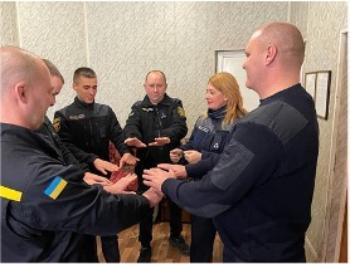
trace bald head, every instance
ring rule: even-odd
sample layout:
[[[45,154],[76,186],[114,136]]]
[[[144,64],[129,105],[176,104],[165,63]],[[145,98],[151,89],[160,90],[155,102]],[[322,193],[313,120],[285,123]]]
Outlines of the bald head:
[[[5,92],[16,83],[20,82],[24,82],[31,86],[33,81],[39,73],[44,67],[47,69],[46,67],[39,57],[25,50],[15,47],[8,46],[10,47],[0,47],[0,86],[1,96]]]
[[[303,38],[301,33],[297,27],[291,24],[282,22],[273,22],[263,26],[255,33],[259,35],[261,41],[266,45],[273,43],[277,48],[281,59],[283,63],[287,62],[290,63],[294,62],[299,68],[302,64],[304,59],[305,47]]]
[[[0,51],[0,107],[1,111],[0,122],[21,126],[30,129],[38,129],[43,122],[45,114],[53,99],[53,89],[50,78],[49,70],[41,58],[22,49],[15,47],[1,47]]]

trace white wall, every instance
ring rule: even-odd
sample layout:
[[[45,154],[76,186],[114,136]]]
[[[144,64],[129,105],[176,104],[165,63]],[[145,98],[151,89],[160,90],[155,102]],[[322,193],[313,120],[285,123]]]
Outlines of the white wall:
[[[264,22],[274,20],[286,21],[288,12],[288,2],[240,2],[85,2],[18,2],[16,7],[14,3],[0,3],[0,10],[7,15],[0,19],[8,24],[9,20],[16,21],[17,14],[17,30],[15,24],[0,31],[2,36],[12,36],[12,39],[19,39],[20,46],[49,59],[57,65],[66,79],[66,84],[54,107],[48,110],[51,118],[54,111],[70,103],[74,96],[71,85],[73,71],[78,67],[86,65],[95,69],[98,75],[99,83],[97,101],[111,105],[123,127],[132,103],[144,96],[143,83],[145,74],[152,69],[161,69],[167,74],[169,86],[168,91],[170,95],[182,99],[188,118],[188,123],[190,130],[199,114],[205,112],[206,106],[203,98],[208,79],[215,71],[215,50],[234,49],[244,49],[246,42],[254,30]],[[16,44],[16,41],[9,41],[9,37],[4,37],[0,44]],[[11,14],[4,11],[11,5]]]

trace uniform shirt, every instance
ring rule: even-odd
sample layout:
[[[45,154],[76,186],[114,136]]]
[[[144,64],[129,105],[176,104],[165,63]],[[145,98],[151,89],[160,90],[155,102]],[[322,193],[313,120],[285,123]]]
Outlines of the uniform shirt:
[[[101,186],[89,186],[81,182],[82,172],[79,168],[73,165],[65,166],[58,160],[56,150],[36,133],[15,125],[1,124],[1,193],[1,262],[60,262],[79,261],[81,234],[100,235],[114,235],[119,231],[140,221],[149,208],[148,201],[143,196],[129,195],[112,195],[104,191]]]
[[[201,160],[194,164],[190,164],[186,165],[186,170],[188,175],[194,178],[200,178],[209,170],[213,168],[218,160],[219,154],[223,151],[224,147],[228,142],[230,133],[234,125],[234,123],[227,125],[223,125],[223,121],[226,113],[226,106],[216,110],[208,110],[207,116],[200,116],[197,120],[188,142],[180,147],[183,150],[196,150],[201,152],[202,156]]]
[[[137,149],[137,155],[140,159],[135,170],[139,176],[139,182],[142,187],[142,181],[141,177],[142,171],[145,168],[155,167],[158,163],[165,162],[170,162],[169,153],[170,150],[180,145],[180,141],[187,133],[186,119],[181,100],[165,95],[164,99],[157,105],[152,105],[147,96],[144,97],[143,101],[138,101],[133,105],[124,129],[125,137],[136,137],[146,144],[153,142],[156,137],[169,137],[171,142],[164,146],[158,147],[156,146]]]
[[[108,160],[109,158],[108,145],[110,140],[114,143],[121,155],[130,150],[123,144],[124,138],[123,133],[115,114],[109,106],[97,103],[87,104],[81,101],[76,97],[72,104],[56,112],[54,116],[54,125],[61,139],[68,148],[80,162],[84,162],[90,165],[93,170],[92,162],[98,157],[104,160]]]
[[[231,139],[225,148],[216,166],[199,181],[186,182],[173,179],[166,180],[162,186],[162,191],[176,203],[190,212],[205,217],[214,217],[214,222],[224,244],[224,261],[273,262],[305,261],[304,242],[305,233],[311,220],[311,207],[318,151],[318,125],[313,101],[302,86],[298,84],[261,101],[259,107],[237,122],[232,132]]]

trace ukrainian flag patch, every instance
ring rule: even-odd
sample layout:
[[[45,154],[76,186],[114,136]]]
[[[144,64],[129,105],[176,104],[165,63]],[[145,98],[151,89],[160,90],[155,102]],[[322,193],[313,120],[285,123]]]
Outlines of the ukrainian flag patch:
[[[5,199],[15,201],[20,202],[22,197],[22,192],[20,191],[15,190],[11,188],[0,185],[0,197]]]
[[[56,176],[45,190],[44,193],[45,194],[55,200],[61,193],[63,191],[67,184],[67,181],[66,181],[62,178],[60,176]]]

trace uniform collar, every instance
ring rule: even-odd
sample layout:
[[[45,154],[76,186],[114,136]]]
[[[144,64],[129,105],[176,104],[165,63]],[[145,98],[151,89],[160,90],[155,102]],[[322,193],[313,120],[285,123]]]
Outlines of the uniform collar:
[[[225,115],[227,111],[226,106],[224,106],[216,110],[214,110],[208,109],[208,116],[213,119],[222,119]]]
[[[74,100],[74,103],[84,108],[89,109],[93,109],[95,102],[91,103],[86,103],[82,101],[76,96]]]
[[[300,89],[303,89],[300,83],[298,83],[285,89],[272,95],[271,96],[260,100],[261,105],[263,105],[270,102],[271,101],[273,101],[277,99],[282,98],[287,94],[288,94],[293,91]]]
[[[144,98],[142,102],[142,106],[145,107],[152,107],[164,105],[171,105],[171,99],[166,93],[162,101],[157,104],[158,105],[153,105],[150,101],[147,95]]]

